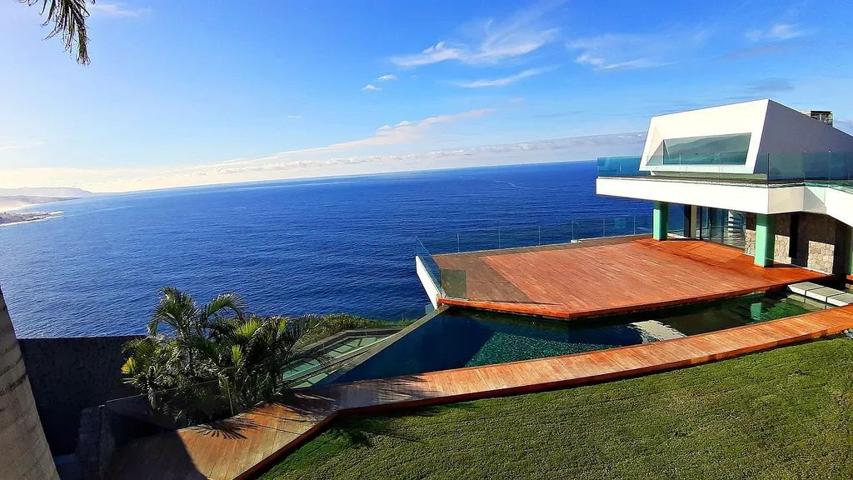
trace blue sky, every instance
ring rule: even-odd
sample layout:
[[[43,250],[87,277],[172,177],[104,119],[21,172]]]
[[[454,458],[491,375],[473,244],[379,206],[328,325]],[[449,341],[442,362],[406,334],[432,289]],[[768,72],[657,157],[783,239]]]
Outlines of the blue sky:
[[[77,66],[57,39],[46,40],[37,9],[9,0],[0,3],[0,92],[0,187],[75,186],[104,192],[203,184],[493,164],[585,159],[602,155],[639,153],[650,115],[758,98],[772,98],[795,108],[827,108],[835,111],[837,127],[853,131],[852,7],[846,1],[760,2],[687,2],[588,1],[542,2],[267,1],[231,2],[189,1],[98,1],[89,20],[92,64]]]

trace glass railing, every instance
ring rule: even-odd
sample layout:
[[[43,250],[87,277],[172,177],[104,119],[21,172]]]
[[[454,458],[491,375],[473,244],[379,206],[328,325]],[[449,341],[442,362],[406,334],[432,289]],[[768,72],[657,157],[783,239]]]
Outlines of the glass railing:
[[[651,175],[649,171],[640,170],[641,157],[622,156],[624,157],[600,157],[597,161],[599,177],[629,177],[646,176]]]
[[[730,153],[722,152],[713,156],[703,155],[701,159],[688,156],[679,156],[668,158],[664,165],[657,165],[653,172],[640,169],[640,157],[603,157],[598,159],[598,177],[646,177],[650,175],[656,178],[669,178],[751,183],[756,184],[818,183],[823,182],[829,186],[841,186],[848,189],[853,183],[853,152],[821,152],[781,154],[768,154],[760,156],[751,172],[737,172],[737,165],[730,164]],[[668,166],[680,167],[671,171],[660,168]]]
[[[419,258],[443,296],[451,298],[467,298],[471,280],[464,259],[453,254],[554,246],[575,244],[588,239],[641,235],[650,235],[652,231],[652,214],[617,216],[605,218],[574,219],[558,224],[499,226],[423,235],[416,239],[415,255]],[[676,208],[671,208],[667,230],[674,235],[684,234],[683,217]]]
[[[661,166],[703,166],[726,165],[745,165],[746,151],[723,151],[725,152],[669,154],[665,156],[652,156],[649,161],[648,165]]]
[[[420,239],[416,239],[415,252],[415,257],[420,259],[422,264],[436,286],[440,286],[441,283],[440,278],[440,268],[429,251],[423,244]]]
[[[799,182],[813,181],[840,182],[846,183],[853,180],[853,152],[818,152],[816,153],[775,154],[766,155],[761,159],[764,163],[763,171],[759,170],[762,165],[760,160],[756,170],[764,174],[769,182],[784,182],[788,181]]]

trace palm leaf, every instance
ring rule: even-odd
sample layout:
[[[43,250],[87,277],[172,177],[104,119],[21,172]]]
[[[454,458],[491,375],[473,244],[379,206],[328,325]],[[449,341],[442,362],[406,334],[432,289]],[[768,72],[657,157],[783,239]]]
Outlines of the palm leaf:
[[[60,34],[66,50],[70,53],[74,51],[76,45],[76,58],[79,63],[87,65],[90,61],[88,54],[88,41],[86,21],[89,15],[85,0],[18,0],[30,6],[41,3],[41,15],[46,17],[43,25],[47,26],[52,23],[52,28],[47,39]]]

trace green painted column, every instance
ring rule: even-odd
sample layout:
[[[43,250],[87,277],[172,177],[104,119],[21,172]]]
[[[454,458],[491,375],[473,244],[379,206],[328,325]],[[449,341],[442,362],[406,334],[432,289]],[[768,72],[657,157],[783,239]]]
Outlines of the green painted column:
[[[853,275],[853,227],[848,227],[849,235],[848,246],[849,250],[848,260],[849,260],[847,272],[848,275]]]
[[[756,214],[755,247],[754,263],[759,266],[765,267],[773,265],[775,245],[775,229],[774,218],[772,215],[760,214]]]
[[[669,203],[663,202],[655,201],[653,209],[653,238],[656,240],[667,240],[668,222],[668,217]]]

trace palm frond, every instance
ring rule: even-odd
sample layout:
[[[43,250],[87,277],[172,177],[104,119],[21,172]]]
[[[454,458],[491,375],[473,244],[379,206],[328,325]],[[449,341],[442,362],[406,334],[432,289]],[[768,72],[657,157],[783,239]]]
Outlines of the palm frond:
[[[46,38],[51,38],[57,35],[61,35],[66,51],[72,53],[76,49],[76,60],[82,64],[89,64],[90,60],[88,54],[88,41],[86,21],[89,15],[85,0],[18,0],[30,6],[41,3],[41,15],[46,17],[43,25],[54,25]]]
[[[244,314],[245,304],[241,296],[234,293],[225,293],[219,295],[201,309],[202,314],[206,320],[219,316],[224,311],[229,311],[242,320]]]

